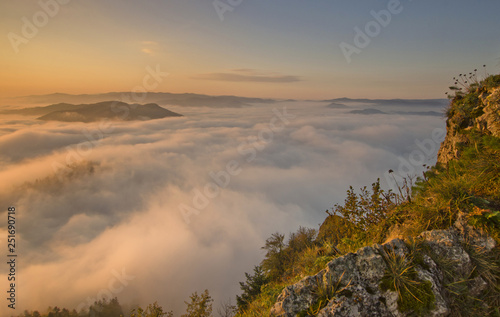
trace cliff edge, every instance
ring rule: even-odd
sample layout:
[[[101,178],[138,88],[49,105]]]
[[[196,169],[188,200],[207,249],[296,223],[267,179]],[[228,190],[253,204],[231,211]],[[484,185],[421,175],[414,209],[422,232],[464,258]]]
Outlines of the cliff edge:
[[[477,255],[472,252],[488,253],[497,245],[491,237],[474,232],[467,235],[456,228],[447,230],[425,231],[409,243],[399,239],[395,239],[382,245],[376,244],[335,259],[327,264],[326,268],[315,275],[307,277],[295,284],[286,287],[279,296],[271,311],[271,316],[293,317],[298,316],[385,316],[450,316],[453,299],[446,296],[447,276],[462,276],[461,286],[469,288],[471,296],[478,296],[488,287],[484,276],[472,274],[476,268]]]
[[[447,164],[450,160],[459,158],[463,148],[471,144],[471,140],[468,136],[468,131],[475,130],[482,134],[500,137],[500,87],[497,86],[500,84],[500,75],[489,77],[492,79],[482,87],[479,87],[471,91],[465,96],[460,94],[456,95],[451,103],[447,113],[447,134],[445,139],[442,143],[439,151],[437,161],[442,164]]]
[[[371,191],[365,186],[358,195],[351,186],[344,205],[335,205],[316,236],[315,230],[302,228],[285,243],[284,236],[276,233],[266,241],[267,256],[256,269],[255,276],[247,275],[247,283],[240,283],[245,294],[238,298],[239,316],[267,315],[284,317],[303,316],[500,316],[500,75],[492,75],[481,81],[474,80],[469,85],[462,76],[456,81],[465,88],[450,87],[455,93],[447,110],[447,135],[440,148],[437,165],[428,169],[420,179],[410,185],[406,182],[402,183],[399,194],[382,190],[378,181],[372,185]]]

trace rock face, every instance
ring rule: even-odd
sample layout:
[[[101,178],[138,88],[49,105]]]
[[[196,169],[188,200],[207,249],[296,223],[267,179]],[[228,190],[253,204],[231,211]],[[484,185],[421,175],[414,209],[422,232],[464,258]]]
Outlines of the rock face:
[[[500,137],[500,87],[492,91],[490,94],[486,93],[480,96],[480,100],[481,99],[484,106],[483,110],[484,114],[477,118],[475,122],[476,126],[479,130],[497,137]]]
[[[386,254],[393,254],[401,258],[409,258],[414,254],[409,246],[399,239],[395,239],[387,243],[363,248],[354,253],[350,253],[335,259],[328,263],[327,267],[314,276],[307,277],[295,284],[286,287],[279,296],[271,311],[271,316],[289,317],[314,315],[323,317],[330,316],[412,316],[413,310],[402,311],[398,304],[398,293],[389,289],[384,290],[381,286],[384,276],[391,267]],[[467,252],[465,245],[481,247],[486,251],[490,251],[495,245],[494,239],[475,232],[466,235],[463,231],[455,228],[448,230],[438,230],[423,232],[418,238],[425,251],[420,254],[421,261],[412,265],[419,280],[423,283],[430,283],[430,298],[432,298],[425,316],[450,316],[450,304],[444,288],[444,278],[445,270],[435,258],[445,257],[447,262],[454,264],[446,268],[448,274],[455,274],[459,276],[470,273],[474,266],[470,256]],[[486,288],[486,282],[478,275],[468,286],[472,293],[478,294]],[[334,295],[327,299],[326,305],[317,305],[322,293],[321,289],[328,289],[335,288]]]
[[[363,248],[330,261],[325,268],[315,275],[307,277],[292,285],[287,286],[278,297],[270,312],[271,316],[287,317],[298,316],[342,316],[346,317],[367,316],[395,316],[399,317],[414,316],[452,316],[456,311],[456,299],[458,295],[468,298],[481,298],[494,282],[487,273],[482,273],[485,267],[491,266],[482,256],[495,248],[496,244],[494,239],[475,230],[467,224],[466,215],[460,212],[453,227],[446,230],[436,230],[424,232],[407,244],[403,240],[395,239],[381,245],[375,245]],[[441,146],[438,156],[438,162],[444,164],[459,157],[462,146],[469,142],[469,131],[500,137],[500,89],[498,85],[481,94],[479,89],[461,98],[457,96],[449,111],[447,135]]]
[[[448,125],[446,138],[442,143],[438,155],[437,162],[446,165],[450,160],[458,158],[460,155],[460,146],[466,144],[470,141],[462,131],[474,128],[481,132],[481,133],[500,137],[500,86],[488,92],[482,93],[479,97],[480,103],[474,110],[482,110],[483,114],[469,121],[466,127],[462,127],[453,122],[452,118],[449,118],[447,122]]]

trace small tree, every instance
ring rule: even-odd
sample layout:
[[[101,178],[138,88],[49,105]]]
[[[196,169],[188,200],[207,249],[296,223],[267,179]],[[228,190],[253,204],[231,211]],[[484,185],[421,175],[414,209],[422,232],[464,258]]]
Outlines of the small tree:
[[[347,197],[344,206],[335,205],[334,210],[335,214],[339,214],[350,223],[352,223],[358,230],[365,231],[371,227],[380,223],[386,216],[387,211],[394,206],[392,199],[393,195],[391,192],[386,193],[381,188],[380,183],[380,179],[377,179],[377,182],[373,183],[371,192],[365,187],[361,188],[361,192],[358,196],[352,187],[347,191]]]
[[[229,299],[226,301],[221,302],[218,308],[217,307],[217,312],[219,316],[220,317],[233,317],[237,312],[237,307],[233,305],[232,306],[231,299]]]
[[[186,314],[182,315],[182,317],[208,317],[212,316],[212,304],[213,300],[209,294],[209,290],[205,290],[200,296],[195,292],[190,296],[191,302],[185,302],[187,306]]]
[[[281,278],[281,277],[285,271],[286,267],[285,251],[286,245],[284,242],[284,235],[279,233],[273,233],[271,237],[267,239],[265,246],[261,248],[267,251],[265,257],[261,264],[262,269],[266,272],[269,278],[275,280]]]
[[[132,310],[131,315],[131,317],[161,317],[165,316],[168,317],[172,317],[174,316],[172,311],[168,312],[164,312],[162,307],[157,304],[159,303],[155,302],[153,304],[149,304],[146,308],[147,309],[143,309],[139,306],[138,308]]]
[[[23,315],[20,315],[20,317],[22,316],[23,317],[42,317],[42,316],[38,311],[34,311],[30,313],[28,310],[25,310]]]
[[[97,301],[92,305],[90,306],[89,311],[89,317],[119,317],[123,316],[123,312],[121,307],[117,298],[115,297],[108,302],[106,298]]]
[[[60,317],[60,311],[61,311],[59,307],[56,306],[53,308],[49,306],[48,311],[47,317]]]
[[[239,311],[245,310],[248,306],[261,292],[261,286],[267,284],[268,280],[264,273],[261,266],[254,266],[254,274],[250,275],[249,273],[245,273],[246,278],[246,282],[240,282],[240,287],[243,292],[241,295],[236,297]]]
[[[338,215],[329,213],[329,215],[323,223],[320,228],[316,240],[316,242],[321,244],[330,243],[336,246],[341,242],[343,238],[348,238],[352,236],[354,232],[354,225],[350,222],[344,218]]]
[[[297,232],[291,233],[288,242],[287,251],[289,260],[294,261],[297,256],[304,250],[314,245],[314,241],[318,232],[315,229],[303,227],[301,226]]]

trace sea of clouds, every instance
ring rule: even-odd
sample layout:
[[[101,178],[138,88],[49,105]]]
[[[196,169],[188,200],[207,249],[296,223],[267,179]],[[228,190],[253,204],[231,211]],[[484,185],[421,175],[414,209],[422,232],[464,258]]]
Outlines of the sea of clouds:
[[[423,156],[411,156],[423,140],[432,140],[432,131],[446,127],[442,116],[383,114],[372,115],[352,114],[347,110],[327,108],[327,102],[278,102],[239,108],[215,108],[168,106],[169,110],[180,113],[185,117],[145,121],[108,123],[108,129],[99,131],[99,123],[42,122],[31,117],[3,115],[0,119],[0,206],[6,206],[0,216],[6,218],[7,205],[17,208],[18,313],[28,309],[44,310],[49,306],[85,308],[98,297],[117,296],[122,304],[147,304],[156,301],[165,308],[179,314],[185,311],[185,302],[191,293],[208,289],[216,301],[215,305],[239,293],[239,283],[262,259],[264,242],[273,232],[290,233],[302,226],[316,228],[326,217],[325,210],[343,201],[349,185],[358,188],[373,183],[379,177],[385,187],[389,186],[384,176],[388,169],[397,170],[403,162],[423,158],[413,165],[415,175],[425,169],[420,165],[435,163],[438,145]],[[7,265],[0,265],[0,280],[7,281]],[[5,305],[0,305],[0,314],[12,313]],[[3,220],[0,236],[8,236]],[[421,110],[443,111],[423,106]],[[69,159],[72,167],[65,167]]]

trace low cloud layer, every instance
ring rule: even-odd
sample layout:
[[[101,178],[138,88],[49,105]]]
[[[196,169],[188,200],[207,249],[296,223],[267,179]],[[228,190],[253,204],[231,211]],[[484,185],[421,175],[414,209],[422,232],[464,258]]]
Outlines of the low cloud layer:
[[[432,129],[445,127],[443,119],[435,116],[365,115],[350,114],[348,109],[333,109],[326,107],[328,102],[289,102],[230,109],[168,107],[185,117],[138,122],[113,123],[106,133],[99,132],[99,124],[38,122],[34,119],[1,117],[0,150],[0,206],[16,206],[18,211],[19,265],[19,309],[44,309],[48,306],[83,307],[99,296],[117,296],[123,304],[147,304],[155,301],[180,315],[185,309],[184,302],[192,292],[208,289],[218,302],[239,294],[239,282],[263,257],[261,246],[273,232],[289,233],[301,226],[317,227],[325,218],[325,210],[344,200],[346,189],[351,185],[357,188],[371,183],[380,177],[385,185],[384,172],[390,169],[396,170],[403,160],[409,161],[420,141],[432,139]],[[434,163],[436,152],[424,156],[425,163]],[[6,280],[6,265],[0,267],[0,279]],[[181,206],[188,206],[191,212],[182,212]],[[0,235],[6,236],[6,227],[2,226]],[[422,166],[415,166],[415,173],[420,173]],[[2,306],[0,314],[7,314]]]

